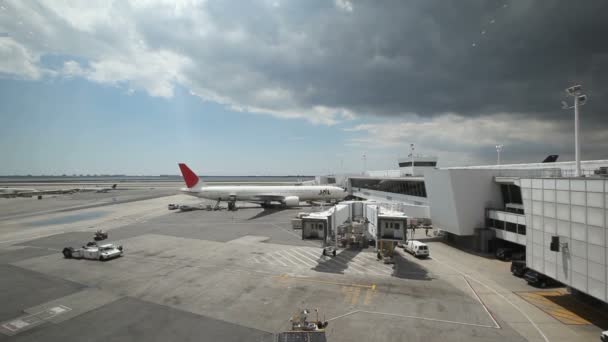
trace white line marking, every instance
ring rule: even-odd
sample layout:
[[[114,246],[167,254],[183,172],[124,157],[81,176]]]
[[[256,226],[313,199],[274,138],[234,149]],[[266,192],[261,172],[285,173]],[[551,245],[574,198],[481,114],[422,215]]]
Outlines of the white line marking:
[[[298,250],[314,258],[320,258],[319,254],[317,254],[310,252],[303,248],[298,248]]]
[[[332,259],[326,262],[328,263],[335,262],[333,263],[338,263],[347,267],[344,268],[348,270],[358,274],[365,274],[365,273],[356,269],[351,267],[353,265],[350,265],[338,258],[338,254],[336,257],[332,257]]]
[[[279,229],[290,234],[299,238],[300,239],[302,239],[302,236],[297,234],[292,231],[290,231],[273,223],[270,223],[270,225],[274,226],[274,227]]]
[[[12,320],[3,323],[2,327],[8,330],[12,333],[16,333],[21,330],[27,327],[32,326],[38,325],[56,316],[65,312],[71,311],[72,309],[68,307],[63,305],[52,307],[35,313],[19,317]],[[48,317],[44,318],[37,317],[43,314],[48,313]],[[26,320],[31,320],[31,318],[36,319],[32,322]]]
[[[333,258],[343,262],[347,267],[357,271],[360,272],[364,273],[368,271],[365,267],[355,265],[354,263],[350,264],[350,259],[348,259],[340,253]],[[357,268],[364,270],[362,271],[358,270]]]
[[[314,266],[318,265],[319,263],[319,261],[317,260],[315,260],[307,256],[296,249],[293,249],[289,251],[292,252],[293,252],[312,262]]]
[[[309,247],[303,246],[298,248],[306,250],[316,255],[322,253],[323,249],[324,248],[314,247]]]
[[[360,260],[357,260],[358,256],[358,254],[355,258],[351,259],[350,263],[351,262],[366,269],[366,270],[370,270],[376,273],[376,274],[385,275],[391,275],[393,272],[393,268],[390,266],[380,265],[376,265],[377,261],[375,259],[374,261],[370,263],[368,262],[364,262],[359,259]]]
[[[274,253],[276,253],[292,264],[296,266],[301,266],[301,264],[293,261],[291,258],[286,255],[281,254],[281,251],[278,251]]]
[[[273,263],[272,260],[263,255],[258,256],[267,263],[273,265],[274,265],[274,261]]]
[[[486,328],[499,329],[494,326],[478,324],[453,321],[438,319],[423,317],[397,314],[381,312],[369,311],[361,310],[357,310],[332,318],[328,319],[328,321],[334,320],[358,313],[376,314],[381,315],[391,316],[403,318],[416,319],[437,322],[452,324],[456,324],[470,326],[482,327]]]
[[[464,276],[466,276],[471,279],[487,288],[503,299],[517,310],[531,323],[546,342],[549,342],[549,339],[547,337],[533,320],[527,314],[511,301],[494,289],[488,285],[469,275],[450,265],[446,263],[441,261],[435,257],[433,259],[439,263],[444,265],[450,268]]]
[[[501,328],[501,327],[490,312],[471,285],[466,278],[467,277],[462,276],[463,279],[468,286],[471,290],[475,297],[482,306],[497,328]]]
[[[354,253],[350,252],[342,251],[343,252],[339,255],[351,257],[350,258],[350,263],[354,263],[359,265],[362,266],[367,266],[361,262],[363,261],[357,260],[356,260],[360,253]]]
[[[287,267],[288,265],[286,264],[274,255],[274,253],[268,253],[270,254],[266,254],[270,256],[284,266]]]
[[[309,267],[313,267],[315,266],[314,263],[312,264],[309,263],[304,260],[303,260],[297,256],[294,255],[290,252],[294,252],[290,250],[282,250],[291,257],[296,260],[301,264],[303,264]],[[307,258],[308,259],[310,260],[311,259]]]

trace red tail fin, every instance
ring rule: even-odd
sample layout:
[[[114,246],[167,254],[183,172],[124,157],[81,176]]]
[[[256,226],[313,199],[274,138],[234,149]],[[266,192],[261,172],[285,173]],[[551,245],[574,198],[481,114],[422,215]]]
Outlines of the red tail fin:
[[[194,187],[199,182],[199,178],[187,165],[183,163],[178,163],[179,167],[187,187],[190,188]]]

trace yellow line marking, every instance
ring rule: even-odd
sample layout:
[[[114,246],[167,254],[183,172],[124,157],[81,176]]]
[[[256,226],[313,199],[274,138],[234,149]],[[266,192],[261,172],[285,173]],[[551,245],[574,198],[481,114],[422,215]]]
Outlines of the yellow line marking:
[[[574,312],[550,300],[549,298],[566,296],[569,294],[557,291],[543,291],[539,292],[524,292],[518,293],[521,297],[564,324],[577,325],[590,325],[592,323]],[[577,307],[586,312],[588,310],[582,305],[577,305]]]
[[[359,298],[361,290],[361,288],[357,287],[358,288],[354,288],[352,296],[351,303],[352,304],[354,305],[358,303]]]
[[[351,302],[352,298],[352,288],[343,286],[341,288],[342,292],[344,295],[344,303],[347,304]]]
[[[369,285],[350,283],[345,283],[328,281],[311,278],[303,277],[290,276],[286,274],[282,274],[282,275],[274,277],[281,280],[294,279],[292,280],[303,281],[312,282],[326,284],[334,285],[351,287],[360,288],[365,288],[375,290],[376,286],[375,284]]]
[[[373,296],[375,292],[373,289],[368,289],[367,288],[366,293],[364,300],[364,305],[369,305]]]

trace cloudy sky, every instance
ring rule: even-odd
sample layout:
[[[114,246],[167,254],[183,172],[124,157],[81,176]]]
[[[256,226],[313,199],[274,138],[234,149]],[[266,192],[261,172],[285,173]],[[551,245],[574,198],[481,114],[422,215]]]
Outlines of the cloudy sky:
[[[439,156],[443,166],[495,163],[495,144],[504,144],[503,159],[507,162],[532,162],[542,160],[546,154],[560,154],[560,160],[573,160],[573,111],[561,110],[561,100],[569,100],[562,89],[581,82],[590,100],[582,109],[583,159],[608,159],[608,20],[608,2],[601,0],[572,1],[418,0],[229,0],[37,1],[0,0],[0,174],[124,173],[129,174],[177,173],[176,162],[185,160],[201,174],[315,174],[344,171],[362,171],[362,153],[366,153],[368,169],[396,169],[396,158],[407,155],[410,142],[415,144],[417,152]]]

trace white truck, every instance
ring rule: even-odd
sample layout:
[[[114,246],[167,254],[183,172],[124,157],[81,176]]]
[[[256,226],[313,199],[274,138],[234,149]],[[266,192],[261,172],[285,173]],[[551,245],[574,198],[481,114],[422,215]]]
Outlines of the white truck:
[[[424,258],[428,257],[430,254],[429,249],[427,245],[419,241],[415,240],[408,240],[403,246],[404,250],[408,252],[417,257]]]
[[[94,242],[90,242],[85,246],[78,248],[68,247],[64,248],[62,252],[65,258],[87,259],[103,261],[122,256],[123,254],[123,247],[120,245],[108,244],[98,245]]]

